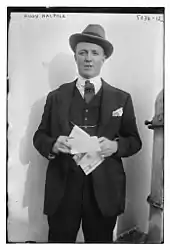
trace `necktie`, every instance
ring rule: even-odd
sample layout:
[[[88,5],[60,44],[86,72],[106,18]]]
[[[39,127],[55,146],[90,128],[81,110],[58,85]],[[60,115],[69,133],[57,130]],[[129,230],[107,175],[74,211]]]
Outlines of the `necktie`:
[[[95,94],[94,85],[93,83],[92,83],[88,80],[85,81],[84,97],[86,103],[89,103],[91,101]]]

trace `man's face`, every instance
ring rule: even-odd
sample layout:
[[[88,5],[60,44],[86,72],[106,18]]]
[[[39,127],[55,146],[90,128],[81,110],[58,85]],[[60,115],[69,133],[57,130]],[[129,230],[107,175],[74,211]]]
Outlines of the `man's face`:
[[[77,64],[78,70],[80,75],[85,78],[88,79],[92,78],[99,75],[100,73],[101,68],[105,60],[105,58],[104,51],[102,47],[96,44],[90,43],[82,42],[77,44],[75,55],[75,59]]]

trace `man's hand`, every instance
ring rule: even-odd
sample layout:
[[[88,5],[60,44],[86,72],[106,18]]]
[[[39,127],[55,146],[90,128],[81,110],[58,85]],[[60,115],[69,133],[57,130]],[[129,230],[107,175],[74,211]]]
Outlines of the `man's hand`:
[[[117,151],[118,147],[118,145],[117,141],[112,141],[104,137],[100,137],[99,140],[99,142],[101,150],[100,154],[104,157],[106,157],[110,156]]]
[[[59,151],[63,153],[70,153],[71,147],[69,144],[69,137],[67,136],[59,136],[57,140],[53,146],[52,150],[54,153],[58,153]]]

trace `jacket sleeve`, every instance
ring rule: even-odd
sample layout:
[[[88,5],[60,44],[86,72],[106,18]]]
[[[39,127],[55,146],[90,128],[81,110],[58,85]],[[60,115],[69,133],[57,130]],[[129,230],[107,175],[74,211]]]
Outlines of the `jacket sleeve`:
[[[41,122],[37,130],[34,135],[33,140],[33,144],[40,154],[50,160],[55,158],[55,154],[52,153],[52,148],[57,138],[52,137],[51,134],[51,112],[52,100],[52,96],[50,92],[47,97],[46,103],[44,109]]]
[[[118,149],[116,153],[114,155],[118,157],[127,157],[132,155],[136,153],[141,149],[142,145],[142,143],[138,132],[134,110],[132,100],[130,95],[128,95],[124,108],[124,110],[121,124],[119,133],[118,142]]]

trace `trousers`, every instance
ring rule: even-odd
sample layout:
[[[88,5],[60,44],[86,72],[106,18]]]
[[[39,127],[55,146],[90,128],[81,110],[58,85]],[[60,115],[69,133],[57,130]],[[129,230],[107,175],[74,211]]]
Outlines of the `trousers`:
[[[76,242],[77,233],[82,222],[82,229],[85,243],[111,243],[113,236],[113,230],[116,224],[117,216],[109,217],[103,216],[99,208],[95,198],[92,182],[92,175],[90,174],[86,176],[82,170],[78,165],[76,171],[70,171],[68,177],[64,196],[57,210],[53,215],[47,216],[49,228],[48,242],[68,243],[72,243]]]

